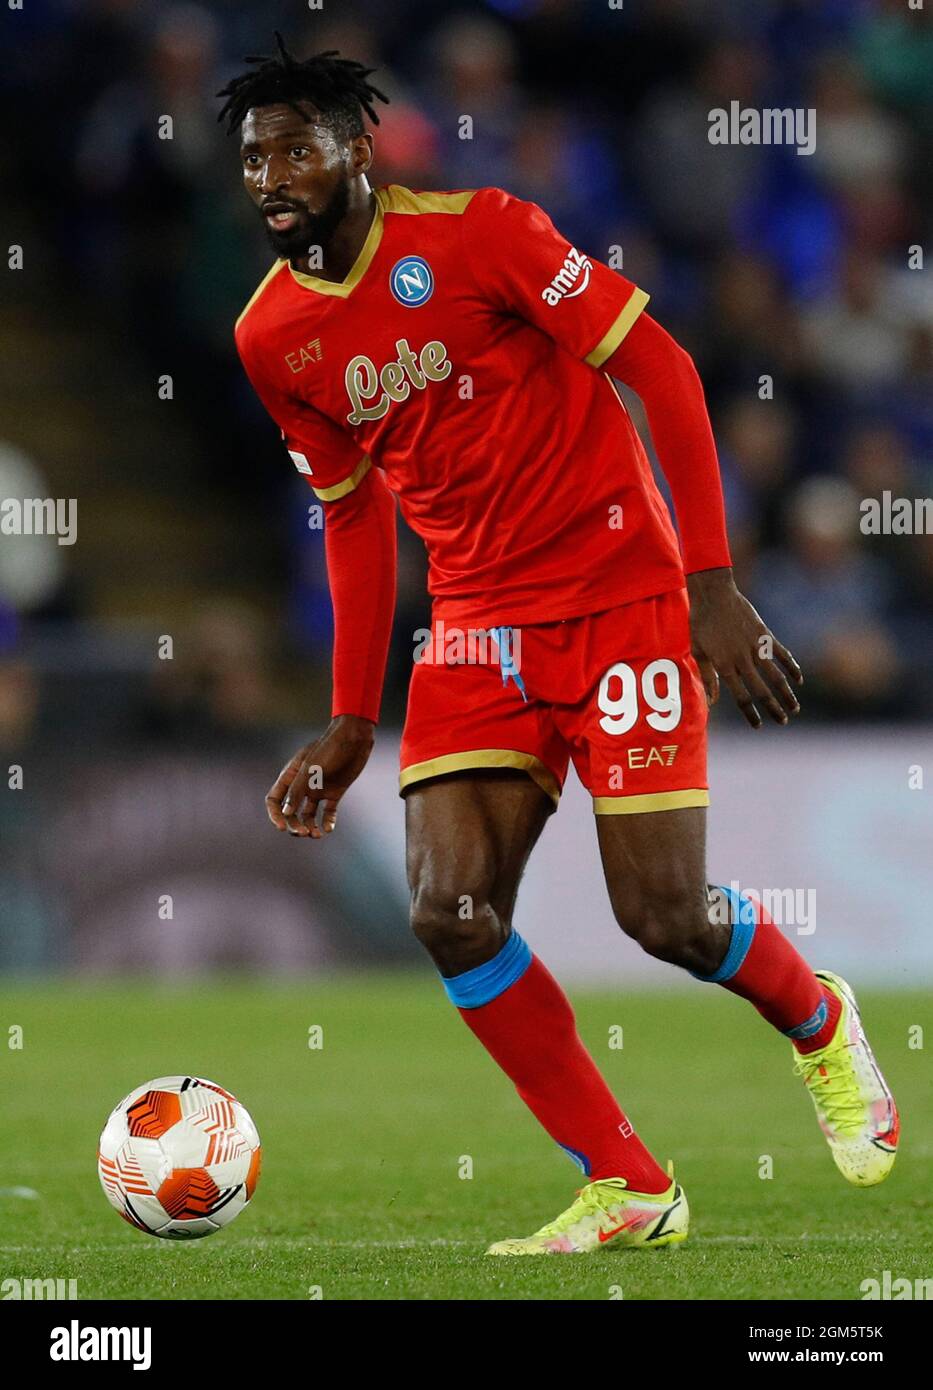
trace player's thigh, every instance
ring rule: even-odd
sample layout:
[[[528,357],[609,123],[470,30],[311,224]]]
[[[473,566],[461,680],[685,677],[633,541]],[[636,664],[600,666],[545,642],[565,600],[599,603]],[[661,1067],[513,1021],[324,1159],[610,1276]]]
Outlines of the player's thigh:
[[[570,743],[576,769],[591,794],[607,886],[617,921],[649,949],[670,935],[681,941],[701,930],[705,917],[705,829],[708,798],[706,764],[707,706],[704,688],[690,649],[689,613],[685,592],[677,591],[589,618],[586,634],[594,663],[587,692],[579,701],[558,711],[558,723]]]
[[[618,925],[635,937],[691,933],[705,921],[707,899],[706,876],[706,807],[691,807],[673,810],[596,816],[598,841],[608,893]]]
[[[406,863],[415,919],[419,913],[460,916],[465,898],[474,907],[489,908],[504,925],[510,922],[520,880],[529,856],[554,806],[552,798],[526,773],[510,769],[471,769],[420,782],[406,791]]]

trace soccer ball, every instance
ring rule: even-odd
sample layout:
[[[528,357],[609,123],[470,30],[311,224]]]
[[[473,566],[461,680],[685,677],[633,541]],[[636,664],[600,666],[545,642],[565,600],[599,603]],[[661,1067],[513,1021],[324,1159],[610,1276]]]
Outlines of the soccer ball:
[[[107,1199],[126,1221],[138,1229],[160,1238],[189,1239],[210,1235],[229,1224],[251,1199],[259,1176],[261,1159],[260,1137],[249,1114],[230,1092],[210,1081],[189,1076],[168,1076],[147,1082],[130,1093],[114,1108],[99,1139],[97,1171]]]

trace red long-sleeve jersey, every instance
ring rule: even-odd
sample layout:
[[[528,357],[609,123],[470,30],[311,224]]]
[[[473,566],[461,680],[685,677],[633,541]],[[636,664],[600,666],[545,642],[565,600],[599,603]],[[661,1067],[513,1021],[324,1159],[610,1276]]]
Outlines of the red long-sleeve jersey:
[[[683,586],[685,570],[729,564],[716,462],[701,392],[688,358],[666,335],[652,342],[646,322],[627,354],[626,342],[649,297],[628,280],[569,245],[541,209],[497,189],[421,194],[394,185],[377,190],[374,222],[355,266],[341,284],[298,273],[285,261],[275,265],[237,322],[237,343],[245,369],[282,433],[294,463],[332,514],[375,466],[427,548],[435,617],[463,625],[533,624],[594,612]],[[608,372],[625,374],[628,359],[636,391],[641,380],[649,416],[680,521],[684,557],[639,439]],[[342,526],[350,543],[328,547],[328,564],[344,578],[354,566],[353,548],[386,533],[386,509],[373,505],[370,525]],[[362,642],[376,668],[382,643],[371,635]],[[355,700],[372,709],[371,677]],[[364,491],[379,500],[385,490],[374,478]]]

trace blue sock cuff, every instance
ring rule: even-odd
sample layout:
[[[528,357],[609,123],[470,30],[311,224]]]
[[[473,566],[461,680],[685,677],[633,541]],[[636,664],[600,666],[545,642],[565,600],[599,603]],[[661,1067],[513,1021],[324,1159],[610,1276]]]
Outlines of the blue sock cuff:
[[[446,992],[451,1002],[459,1008],[477,1008],[492,1001],[517,982],[530,966],[532,959],[531,949],[518,932],[513,931],[497,955],[487,962],[458,976],[450,978],[441,977]]]
[[[706,976],[691,972],[700,982],[721,983],[732,978],[741,967],[750,948],[757,925],[755,904],[752,900],[723,885],[713,885],[728,897],[732,911],[733,924],[729,948],[723,961],[714,973]]]

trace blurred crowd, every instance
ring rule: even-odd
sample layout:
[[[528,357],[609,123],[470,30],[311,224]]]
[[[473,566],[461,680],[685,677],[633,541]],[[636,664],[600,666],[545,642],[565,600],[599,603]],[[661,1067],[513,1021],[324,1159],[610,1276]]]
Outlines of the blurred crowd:
[[[320,532],[306,525],[308,503],[241,371],[232,346],[232,323],[269,263],[264,234],[240,187],[235,145],[216,124],[216,92],[249,54],[270,52],[277,27],[297,53],[334,48],[372,64],[392,101],[377,132],[376,180],[434,189],[496,184],[541,203],[573,242],[601,260],[621,247],[625,274],[651,292],[653,314],[693,353],[704,381],[718,439],[738,581],[808,670],[807,714],[842,719],[929,717],[933,692],[933,535],[865,535],[859,525],[865,498],[928,496],[933,425],[933,288],[921,254],[933,248],[933,8],[912,11],[904,0],[660,0],[618,8],[599,0],[326,0],[320,10],[275,0],[198,3],[146,0],[44,0],[10,16],[2,88],[6,128],[17,132],[1,161],[51,271],[34,293],[50,302],[64,281],[106,375],[109,352],[142,378],[170,370],[198,476],[171,477],[172,505],[184,509],[180,488],[212,497],[212,516],[258,518],[275,554],[247,603],[218,569],[188,612],[187,668],[176,682],[153,678],[137,698],[136,736],[235,733],[325,712],[330,618]],[[94,623],[93,597],[68,585],[72,552],[46,553],[44,580],[30,584],[6,537],[0,537],[0,745],[16,742],[40,705],[29,654],[44,623]],[[814,107],[817,145],[811,157],[782,146],[712,146],[707,138],[709,110],[737,101],[744,107]],[[401,718],[413,630],[425,621],[424,558],[419,542],[404,538],[399,608],[385,713]],[[0,496],[15,495],[17,472],[44,467],[32,453],[28,421],[12,416],[1,428]],[[151,506],[165,501],[163,481],[150,477]],[[172,115],[173,139],[158,139],[160,115]],[[472,116],[472,140],[460,139],[462,115]],[[231,579],[244,557],[228,554]]]

